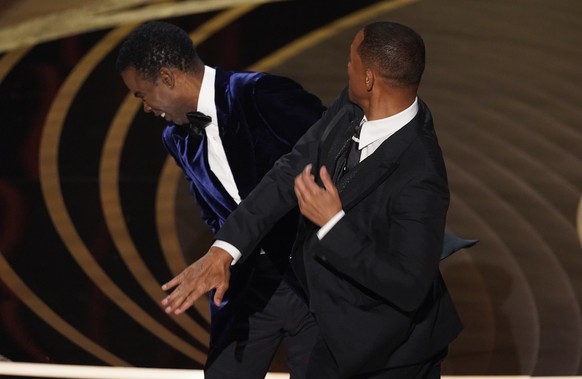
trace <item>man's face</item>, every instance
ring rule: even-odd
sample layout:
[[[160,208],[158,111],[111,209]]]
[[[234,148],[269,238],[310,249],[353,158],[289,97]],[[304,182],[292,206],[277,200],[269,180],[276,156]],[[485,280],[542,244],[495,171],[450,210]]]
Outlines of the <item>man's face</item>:
[[[185,104],[176,85],[174,78],[170,78],[171,82],[168,81],[168,72],[163,70],[154,82],[145,79],[135,68],[131,67],[120,73],[125,84],[134,96],[142,100],[144,111],[154,113],[155,116],[159,116],[163,118],[168,122],[172,122],[176,124],[185,124],[189,122],[185,114],[196,109],[189,104]]]
[[[352,102],[359,104],[362,99],[367,93],[367,89],[365,84],[366,76],[366,71],[357,50],[364,38],[363,30],[360,30],[356,35],[350,47],[350,54],[347,69],[348,77],[349,97]]]

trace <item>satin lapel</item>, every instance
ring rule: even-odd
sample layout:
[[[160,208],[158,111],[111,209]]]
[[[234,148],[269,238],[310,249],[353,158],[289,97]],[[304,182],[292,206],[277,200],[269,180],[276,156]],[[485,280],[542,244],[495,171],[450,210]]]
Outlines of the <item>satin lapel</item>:
[[[338,158],[345,144],[346,140],[352,136],[356,121],[360,122],[363,117],[363,112],[355,105],[350,103],[343,106],[337,114],[331,121],[322,135],[319,147],[320,166],[325,166],[333,179],[336,175],[336,171],[340,169],[337,165]]]
[[[255,168],[256,164],[252,148],[253,145],[247,132],[246,126],[237,116],[235,109],[234,93],[236,92],[236,88],[232,88],[233,84],[237,82],[231,79],[233,74],[216,67],[215,92],[215,103],[217,112],[219,131],[222,143],[234,178],[241,198],[245,198],[257,183],[256,172]],[[246,139],[249,141],[240,141]]]
[[[237,205],[210,169],[207,158],[207,141],[205,136],[202,136],[200,143],[191,161],[194,172],[188,175],[194,183],[197,190],[204,200],[209,208],[219,217],[221,224],[225,221],[227,217]]]
[[[414,139],[418,137],[419,129],[421,126],[419,114],[413,120],[381,144],[375,152],[347,173],[337,185],[344,210],[348,210],[354,206],[376,188],[397,170],[399,158]]]

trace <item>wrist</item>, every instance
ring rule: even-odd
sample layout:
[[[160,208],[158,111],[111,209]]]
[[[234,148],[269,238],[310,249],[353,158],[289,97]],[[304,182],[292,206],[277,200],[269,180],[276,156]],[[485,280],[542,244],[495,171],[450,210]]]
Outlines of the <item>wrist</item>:
[[[211,247],[208,253],[211,257],[222,264],[226,266],[230,266],[233,260],[233,257],[225,250],[221,248],[214,246],[212,247]]]

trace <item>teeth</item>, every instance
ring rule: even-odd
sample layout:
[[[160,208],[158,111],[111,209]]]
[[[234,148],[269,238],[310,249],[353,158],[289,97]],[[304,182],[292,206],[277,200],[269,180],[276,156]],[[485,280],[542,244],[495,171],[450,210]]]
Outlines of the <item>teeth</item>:
[[[160,116],[163,118],[165,118],[166,113],[164,112],[162,112]]]

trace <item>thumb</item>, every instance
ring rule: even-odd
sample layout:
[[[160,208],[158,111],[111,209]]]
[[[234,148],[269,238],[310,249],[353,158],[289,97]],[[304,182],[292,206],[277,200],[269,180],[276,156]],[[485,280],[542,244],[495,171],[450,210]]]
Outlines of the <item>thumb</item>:
[[[217,288],[216,286],[215,292],[213,298],[214,304],[218,307],[220,307],[222,303],[224,296],[228,287],[229,286],[218,286]]]

